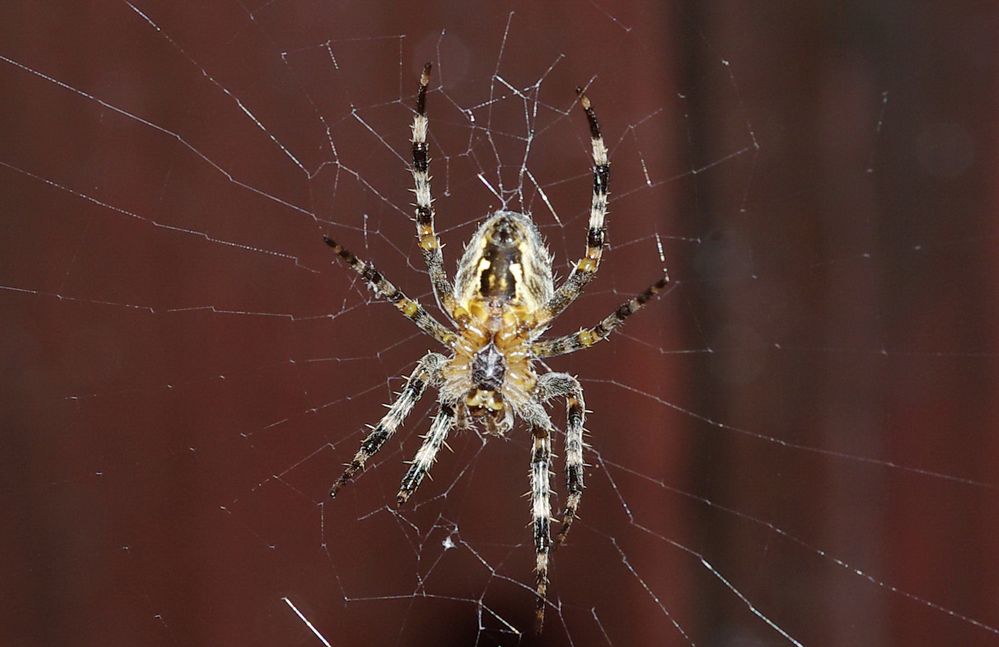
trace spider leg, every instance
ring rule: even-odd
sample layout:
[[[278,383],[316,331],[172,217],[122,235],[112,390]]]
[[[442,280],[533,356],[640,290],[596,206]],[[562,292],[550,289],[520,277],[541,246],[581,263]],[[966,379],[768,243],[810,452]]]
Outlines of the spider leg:
[[[549,480],[551,456],[551,435],[548,430],[538,427],[532,427],[533,447],[531,458],[531,479],[533,534],[536,552],[536,606],[535,629],[539,635],[543,629],[548,579],[548,566],[550,546],[550,521],[551,513],[550,496],[551,492]]]
[[[579,296],[598,270],[605,240],[606,229],[604,224],[607,211],[609,180],[609,165],[607,148],[604,142],[596,115],[587,96],[583,92],[581,88],[577,88],[581,105],[586,115],[590,127],[593,165],[593,187],[585,256],[579,260],[566,280],[556,291],[539,316],[539,321],[548,321],[555,318]]]
[[[552,339],[534,342],[531,346],[531,352],[537,358],[549,357],[567,354],[590,346],[605,339],[630,316],[642,308],[653,297],[661,292],[669,282],[668,276],[664,276],[640,294],[619,306],[614,313],[607,316],[594,327],[581,329],[575,333]]]
[[[365,438],[353,459],[331,489],[330,496],[335,497],[339,489],[365,468],[366,463],[394,433],[424,393],[428,385],[437,385],[440,380],[440,371],[446,360],[445,356],[435,353],[429,353],[421,359],[397,398],[392,404],[386,414]]]
[[[566,459],[567,501],[562,517],[561,527],[556,536],[555,546],[562,545],[576,515],[584,487],[583,438],[583,429],[585,418],[585,403],[582,389],[577,379],[565,373],[547,373],[540,377],[538,383],[538,399],[544,402],[556,397],[564,397],[566,401],[567,426],[566,431]]]
[[[428,128],[428,118],[426,112],[426,95],[432,64],[428,62],[422,72],[417,96],[416,111],[412,126],[412,147],[414,190],[416,198],[416,217],[418,240],[428,269],[437,303],[449,316],[453,315],[455,304],[453,288],[444,268],[441,246],[434,227],[434,213],[430,184],[427,136]]]
[[[406,317],[411,320],[424,332],[446,346],[451,347],[457,336],[446,328],[424,309],[418,301],[409,298],[389,281],[369,262],[361,260],[351,252],[329,237],[324,236],[324,241],[330,246],[340,259],[363,278],[376,293],[389,301]]]
[[[536,605],[535,630],[539,635],[543,629],[548,581],[549,556],[551,547],[550,531],[551,511],[550,495],[551,491],[549,479],[551,471],[551,439],[554,434],[555,429],[541,404],[533,402],[523,404],[519,414],[531,429],[533,444],[530,473],[531,479],[532,526],[536,555]]]
[[[441,447],[444,443],[449,430],[454,426],[455,412],[452,406],[442,403],[439,411],[432,423],[429,431],[401,483],[396,503],[401,506],[406,502],[417,488],[432,466]]]

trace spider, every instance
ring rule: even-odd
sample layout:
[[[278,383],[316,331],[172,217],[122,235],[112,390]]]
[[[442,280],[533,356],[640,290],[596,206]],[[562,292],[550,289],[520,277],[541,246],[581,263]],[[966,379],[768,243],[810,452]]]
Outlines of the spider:
[[[575,377],[559,372],[536,373],[532,362],[584,349],[604,339],[667,285],[666,275],[595,325],[562,337],[539,339],[554,319],[579,296],[598,270],[605,239],[609,173],[608,153],[594,110],[580,87],[577,96],[588,121],[592,145],[593,187],[585,254],[561,286],[554,288],[551,254],[530,215],[501,209],[490,215],[474,233],[459,262],[453,286],[445,272],[440,243],[435,231],[428,158],[426,97],[432,65],[427,62],[420,77],[411,139],[417,234],[438,306],[456,327],[447,328],[383,276],[372,263],[360,259],[331,238],[323,236],[338,258],[364,279],[375,294],[389,301],[421,330],[447,348],[451,356],[429,351],[420,361],[384,417],[373,427],[332,489],[330,497],[362,470],[369,459],[391,438],[429,386],[437,389],[439,408],[421,445],[402,481],[396,502],[404,505],[428,473],[451,428],[465,429],[478,424],[488,433],[501,436],[510,431],[517,416],[527,424],[533,437],[530,469],[534,543],[536,554],[536,632],[543,628],[550,548],[563,543],[577,511],[584,486],[583,427],[586,413],[582,388]],[[551,510],[549,477],[555,428],[543,406],[552,399],[565,398],[567,415],[565,439],[567,499],[554,545],[550,537]]]

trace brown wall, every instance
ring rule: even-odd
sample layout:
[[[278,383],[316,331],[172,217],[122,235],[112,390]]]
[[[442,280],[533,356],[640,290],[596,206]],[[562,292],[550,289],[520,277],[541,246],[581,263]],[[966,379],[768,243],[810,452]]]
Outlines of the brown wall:
[[[265,3],[5,3],[0,12],[0,366],[0,499],[5,519],[0,531],[0,643],[22,645],[319,645],[291,603],[334,645],[544,645],[779,644],[992,644],[999,636],[996,470],[999,408],[989,386],[996,375],[995,9],[988,4],[794,3],[379,3],[282,1]],[[325,493],[407,372],[432,343],[332,262],[320,236],[330,234],[367,258],[409,294],[432,302],[409,216],[408,127],[416,78],[425,59],[437,63],[430,98],[434,192],[449,270],[479,219],[501,203],[483,184],[511,188],[509,208],[530,210],[548,240],[560,274],[583,249],[590,190],[588,135],[572,89],[587,84],[613,152],[609,246],[599,276],[554,332],[591,324],[659,275],[658,235],[674,284],[612,342],[548,364],[578,376],[587,392],[590,467],[580,520],[555,560],[545,636],[531,637],[533,563],[526,499],[529,440],[520,427],[505,441],[458,432],[408,510],[392,509],[397,482],[428,424],[429,404],[419,408],[364,476],[331,503]],[[531,177],[520,174],[527,142]]]

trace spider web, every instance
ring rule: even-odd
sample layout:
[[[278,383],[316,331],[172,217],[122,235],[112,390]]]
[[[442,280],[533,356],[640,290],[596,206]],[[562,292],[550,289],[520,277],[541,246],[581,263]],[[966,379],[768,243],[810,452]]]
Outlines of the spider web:
[[[650,2],[398,7],[291,0],[184,5],[135,1],[61,6],[9,2],[0,23],[0,76],[5,89],[0,174],[4,198],[0,285],[4,382],[5,644],[296,645],[994,644],[999,641],[995,427],[999,411],[987,385],[996,372],[993,192],[989,188],[992,103],[969,90],[996,76],[988,31],[996,14],[894,16],[855,8],[830,17],[802,7],[778,15],[713,3],[710,9]],[[428,306],[433,300],[414,234],[407,159],[416,78],[425,60],[436,63],[429,100],[433,186],[448,270],[481,218],[499,206],[533,213],[564,275],[583,249],[591,186],[588,132],[572,88],[587,86],[612,153],[610,241],[599,276],[554,328],[558,334],[591,324],[669,269],[669,290],[606,343],[548,364],[580,377],[589,407],[587,491],[567,545],[554,551],[546,633],[533,637],[533,554],[527,503],[529,439],[519,426],[504,440],[457,432],[408,508],[393,507],[399,479],[429,423],[429,397],[362,475],[332,502],[326,493],[370,425],[431,343],[332,259],[321,237],[330,233]],[[552,484],[562,492],[561,459]]]

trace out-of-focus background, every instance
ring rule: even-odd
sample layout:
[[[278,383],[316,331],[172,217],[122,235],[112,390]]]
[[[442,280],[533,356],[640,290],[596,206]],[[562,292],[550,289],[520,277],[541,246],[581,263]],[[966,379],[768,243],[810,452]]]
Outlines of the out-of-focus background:
[[[999,644],[999,423],[997,323],[997,18],[995,3],[747,3],[725,2],[376,3],[289,1],[6,3],[0,9],[0,422],[1,642],[6,645],[771,645]],[[555,552],[545,634],[532,636],[533,582],[527,479],[530,442],[521,427],[504,440],[457,433],[409,507],[394,510],[396,485],[430,420],[429,398],[359,480],[330,502],[326,491],[418,358],[434,345],[330,258],[322,234],[342,240],[412,295],[432,303],[411,220],[408,138],[418,70],[434,61],[430,102],[433,188],[449,271],[479,219],[500,206],[532,213],[549,243],[560,275],[583,250],[591,184],[588,133],[573,88],[584,84],[598,112],[613,158],[609,244],[598,279],[554,327],[559,334],[593,322],[669,269],[672,287],[610,342],[547,365],[580,376],[590,410],[587,490],[568,544]],[[553,484],[564,491],[560,459]]]

